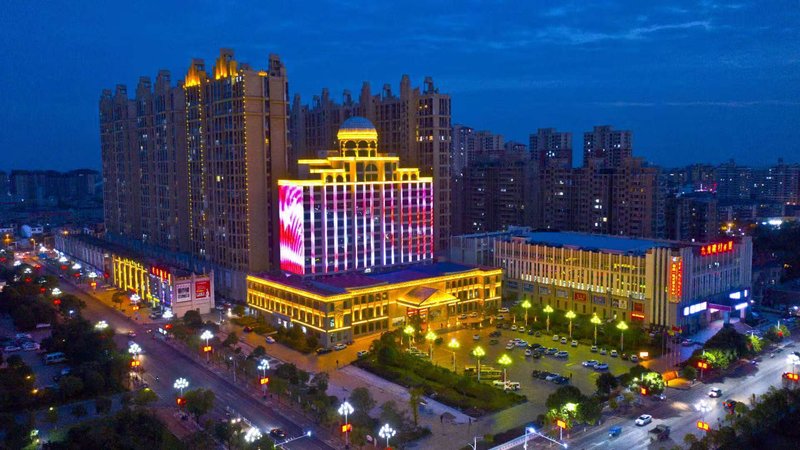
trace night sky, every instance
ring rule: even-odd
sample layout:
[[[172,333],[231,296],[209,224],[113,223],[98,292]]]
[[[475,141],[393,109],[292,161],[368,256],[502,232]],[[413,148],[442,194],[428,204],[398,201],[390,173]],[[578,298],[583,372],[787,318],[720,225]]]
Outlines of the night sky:
[[[410,74],[414,85],[421,85],[425,75],[432,75],[440,90],[453,95],[453,121],[504,134],[507,140],[527,141],[528,134],[541,126],[573,131],[578,162],[582,133],[598,123],[634,130],[634,153],[667,167],[697,162],[717,163],[732,158],[745,164],[765,165],[779,158],[800,162],[800,1],[761,1],[745,0],[677,2],[584,0],[572,2],[538,1],[332,1],[197,1],[187,2],[5,1],[0,16],[3,68],[0,72],[1,169],[100,167],[97,102],[102,89],[125,83],[131,94],[140,75],[154,76],[161,67],[173,71],[173,80],[182,79],[192,57],[204,58],[209,70],[221,47],[234,48],[238,61],[265,68],[269,52],[279,54],[287,66],[291,94],[300,93],[306,102],[327,86],[338,101],[344,88],[357,95],[363,80],[371,81],[374,94],[388,81],[397,93],[401,74]]]

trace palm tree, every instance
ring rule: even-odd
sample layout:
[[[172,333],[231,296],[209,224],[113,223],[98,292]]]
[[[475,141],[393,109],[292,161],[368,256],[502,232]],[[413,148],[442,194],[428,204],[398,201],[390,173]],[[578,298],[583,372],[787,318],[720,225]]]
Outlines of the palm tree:
[[[411,408],[415,427],[419,426],[418,425],[419,409],[419,404],[423,393],[422,389],[418,387],[410,388],[409,394],[410,392],[409,404]]]

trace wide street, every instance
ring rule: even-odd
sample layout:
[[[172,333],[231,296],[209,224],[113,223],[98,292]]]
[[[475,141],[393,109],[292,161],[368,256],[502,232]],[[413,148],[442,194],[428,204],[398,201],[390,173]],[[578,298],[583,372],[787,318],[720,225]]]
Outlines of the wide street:
[[[272,428],[282,428],[289,437],[297,437],[314,426],[301,417],[294,417],[285,409],[277,411],[255,398],[242,388],[227,381],[225,377],[210,370],[197,360],[185,355],[159,339],[155,339],[146,333],[146,327],[130,319],[67,283],[62,283],[62,291],[75,295],[86,302],[86,307],[83,312],[84,317],[93,322],[104,320],[118,332],[116,339],[120,348],[126,348],[129,340],[134,341],[143,348],[142,365],[145,370],[144,379],[164,402],[174,404],[177,391],[173,389],[173,382],[178,378],[186,378],[189,383],[189,389],[199,387],[213,390],[216,396],[215,411],[224,417],[226,407],[230,407],[237,413],[249,420],[265,434]],[[283,446],[287,449],[330,449],[335,448],[313,435],[309,438],[303,438]],[[130,338],[125,334],[132,329],[136,334],[136,338]]]

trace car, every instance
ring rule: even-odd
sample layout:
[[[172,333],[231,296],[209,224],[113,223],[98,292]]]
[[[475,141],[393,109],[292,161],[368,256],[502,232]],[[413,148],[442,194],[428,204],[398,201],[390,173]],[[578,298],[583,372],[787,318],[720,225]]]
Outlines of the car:
[[[499,343],[499,340],[497,339],[491,339],[489,342],[490,345],[495,345]]]
[[[535,333],[533,329],[529,329],[527,332],[528,335],[534,335],[534,333]]]
[[[591,352],[595,353],[598,352],[598,347],[596,345],[592,345],[594,346],[591,346],[590,351]]]
[[[505,387],[505,382],[501,380],[493,380],[492,382],[492,386],[494,387],[503,388]]]
[[[598,371],[607,370],[608,370],[609,367],[607,363],[599,363],[594,366],[594,370]]]
[[[541,358],[542,354],[540,351],[533,351],[532,357],[535,359],[537,359]]]
[[[545,377],[544,379],[547,381],[552,381],[561,375],[553,373],[548,373]]]
[[[480,340],[480,335],[478,334],[474,334],[473,336],[473,340],[478,341],[476,340]]]
[[[522,340],[521,340],[516,343],[516,345],[517,347],[526,348],[528,347],[528,343],[526,341]]]
[[[567,344],[567,340],[568,341],[566,337],[562,337],[560,340],[560,343],[563,344]]]
[[[638,356],[634,355],[631,355],[629,359],[632,363],[638,363],[639,361],[639,360]]]
[[[552,341],[556,342],[560,340],[560,337],[557,335],[553,335],[552,340]]]
[[[501,336],[502,333],[499,331],[494,331],[489,334],[489,337],[497,337]]]
[[[515,344],[511,342],[509,342],[508,344],[507,342],[506,349],[509,350],[513,350],[511,349],[515,348]]]
[[[729,399],[722,403],[724,407],[732,413],[735,408],[735,407],[738,402],[734,400],[730,399]]]
[[[479,316],[477,312],[473,312],[468,315],[472,318],[478,318]]]
[[[347,345],[343,343],[338,343],[334,346],[334,350],[338,351],[343,350],[348,347],[347,346]]]
[[[502,314],[500,314],[496,316],[496,319],[499,320],[505,320],[505,316]]]
[[[663,393],[659,393],[661,394],[656,394],[651,397],[653,401],[662,401],[666,400],[666,395]]]
[[[247,326],[243,327],[243,332],[244,332],[248,333],[253,331],[253,328],[250,326]]]
[[[681,342],[682,347],[683,346],[691,346],[695,343],[690,339],[686,339]]]
[[[516,331],[517,330],[517,326],[515,325],[511,325],[511,329],[512,331]]]
[[[531,372],[531,376],[535,378],[538,378],[539,374],[543,373],[542,372],[541,370],[534,370]]]
[[[576,340],[572,340],[571,343],[571,347],[577,347],[578,345],[578,341]]]
[[[551,381],[557,384],[561,385],[569,383],[569,378],[563,376],[559,376],[553,380]]]
[[[266,343],[271,344],[273,344],[277,341],[271,336],[266,336],[265,339]]]
[[[327,354],[332,352],[332,350],[328,348],[321,347],[317,349],[316,348],[316,353],[319,355]]]
[[[623,360],[627,360],[629,359],[629,355],[626,353],[622,353],[621,355],[620,353],[620,358]]]
[[[652,423],[652,416],[648,414],[643,414],[638,417],[635,421],[635,425],[640,426],[644,426],[649,424]]]
[[[529,345],[529,348],[535,350],[542,347],[542,345],[538,343],[533,343]]]
[[[128,337],[135,338],[136,336],[136,335],[135,331],[131,330],[132,331],[128,331],[127,334]]]
[[[557,348],[548,348],[545,353],[548,355],[554,355],[559,352]]]
[[[521,384],[518,382],[510,381],[506,381],[505,384],[504,389],[507,390],[512,390],[516,391],[521,389]]]
[[[462,314],[459,316],[459,320],[466,320],[468,318],[467,314]]]
[[[270,430],[269,435],[274,438],[281,439],[285,439],[287,435],[286,432],[279,428],[274,428]]]
[[[610,353],[610,356],[613,357],[618,357],[619,354],[618,353],[616,350],[612,350]]]
[[[568,358],[569,355],[568,352],[564,351],[560,351],[555,354],[555,356],[558,358]]]
[[[358,357],[356,358],[361,358],[367,355],[368,355],[369,351],[367,350],[361,350],[363,351],[358,351],[356,355]]]
[[[533,353],[530,349],[526,349],[524,353],[525,356],[528,357],[532,356],[532,352]]]
[[[536,331],[534,334],[535,337],[541,337],[541,333],[540,331]]]
[[[598,363],[599,365],[599,361],[595,360],[589,360],[582,362],[582,364],[583,367],[587,367],[594,368]]]
[[[521,327],[518,327],[517,331],[520,333],[525,333],[526,331],[524,327],[523,326],[519,326]]]
[[[503,307],[501,308],[499,308],[498,311],[500,313],[507,313],[509,312],[509,308]]]
[[[606,355],[607,353],[606,349],[600,349],[599,353],[601,354],[599,355]]]
[[[542,380],[544,380],[552,373],[545,371],[541,371],[536,377]]]
[[[40,346],[38,343],[34,342],[26,342],[22,345],[22,349],[26,351],[34,351],[39,350]]]
[[[611,438],[619,436],[621,434],[622,428],[619,426],[616,426],[609,428],[609,437]]]

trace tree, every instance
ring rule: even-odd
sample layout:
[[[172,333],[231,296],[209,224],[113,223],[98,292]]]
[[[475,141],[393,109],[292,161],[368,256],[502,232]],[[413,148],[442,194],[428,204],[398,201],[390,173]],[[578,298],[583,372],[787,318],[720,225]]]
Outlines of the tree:
[[[583,402],[579,403],[578,410],[578,420],[582,422],[594,425],[601,419],[603,404],[599,398],[593,396],[585,399]]]
[[[75,376],[69,375],[62,378],[59,382],[60,391],[65,399],[70,399],[77,396],[83,391],[84,385],[82,380]]]
[[[248,357],[249,358],[255,359],[259,359],[265,356],[266,354],[266,350],[264,346],[260,345],[259,345],[252,351]]]
[[[213,391],[209,389],[198,388],[193,390],[187,391],[184,396],[186,409],[189,413],[194,415],[197,422],[199,422],[200,418],[213,408],[215,399],[215,395]]]
[[[369,415],[370,411],[375,407],[376,403],[368,389],[364,387],[357,387],[351,393],[349,399],[355,411],[353,415],[353,421],[362,424],[366,425],[370,422]]]
[[[121,304],[123,303],[125,299],[128,295],[122,292],[115,292],[112,296],[112,301],[115,305],[115,308],[121,308]]]
[[[662,373],[650,371],[644,374],[640,377],[639,385],[646,387],[649,392],[653,394],[659,394],[663,392],[665,388],[665,384]]]
[[[754,334],[748,335],[748,342],[750,349],[752,353],[760,353],[763,348],[763,340],[759,337]]]
[[[222,345],[227,348],[237,344],[238,342],[238,337],[236,333],[232,332],[222,341]]]
[[[578,404],[583,401],[584,397],[580,390],[576,387],[569,385],[559,387],[556,391],[549,395],[546,401],[546,407],[550,410],[554,409],[558,410],[568,403],[574,403]]]
[[[612,374],[608,372],[602,372],[596,381],[597,392],[607,395],[614,389],[619,385],[617,378]]]
[[[88,413],[87,409],[83,403],[75,405],[71,410],[71,414],[76,418],[79,419],[87,415]]]
[[[692,380],[696,379],[697,375],[697,369],[694,367],[690,365],[686,365],[681,369],[680,373],[681,377],[682,377],[688,380]]]
[[[202,318],[198,310],[188,310],[184,315],[182,319],[185,325],[193,329],[198,329],[202,327],[203,323]]]
[[[144,407],[151,403],[157,402],[158,398],[157,394],[151,389],[145,388],[135,393],[133,403],[138,406]]]
[[[95,410],[96,414],[104,414],[109,412],[112,406],[112,400],[106,397],[97,397],[95,400]]]
[[[409,405],[411,409],[414,423],[414,426],[417,427],[418,425],[419,411],[419,407],[420,403],[423,393],[422,389],[418,387],[412,387],[409,391],[410,396],[409,399]]]
[[[383,423],[389,423],[400,429],[406,428],[404,426],[407,421],[402,412],[398,410],[396,403],[392,400],[389,400],[381,405],[380,421]]]
[[[324,395],[326,393],[329,383],[329,376],[327,372],[319,372],[314,375],[311,381],[311,387],[315,390],[320,394]]]

